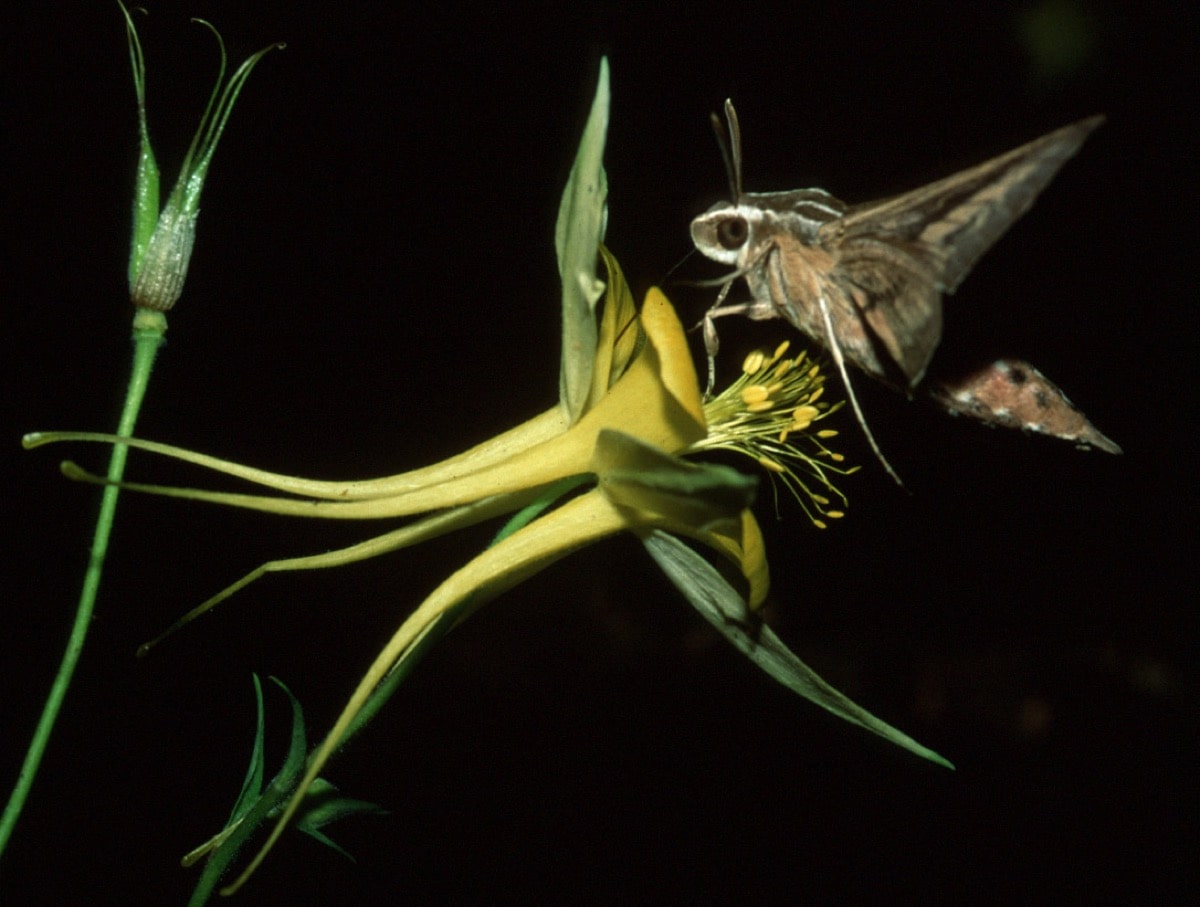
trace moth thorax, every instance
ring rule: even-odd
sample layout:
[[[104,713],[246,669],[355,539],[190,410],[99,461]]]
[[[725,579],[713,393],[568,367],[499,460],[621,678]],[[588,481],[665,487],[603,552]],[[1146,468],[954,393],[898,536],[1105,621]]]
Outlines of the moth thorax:
[[[815,188],[776,193],[748,194],[742,200],[742,206],[760,208],[767,217],[782,225],[799,239],[810,243],[816,240],[817,234],[823,225],[844,216],[847,206],[828,192]]]

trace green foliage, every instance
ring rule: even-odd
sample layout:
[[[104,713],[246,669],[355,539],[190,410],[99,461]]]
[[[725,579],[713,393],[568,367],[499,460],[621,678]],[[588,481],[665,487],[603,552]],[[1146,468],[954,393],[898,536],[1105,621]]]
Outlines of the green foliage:
[[[207,903],[223,875],[227,872],[239,851],[264,822],[273,821],[288,801],[302,776],[307,763],[307,747],[304,717],[300,702],[278,678],[270,678],[287,696],[291,706],[292,722],[287,752],[282,766],[264,790],[265,762],[265,717],[261,684],[256,674],[253,678],[257,712],[256,731],[245,779],[225,827],[214,837],[184,857],[183,864],[189,866],[206,857],[206,865],[188,904],[194,907]],[[363,814],[386,814],[386,810],[374,803],[338,796],[335,786],[319,778],[307,794],[297,820],[296,827],[350,859],[351,855],[319,830],[335,821],[349,816]]]

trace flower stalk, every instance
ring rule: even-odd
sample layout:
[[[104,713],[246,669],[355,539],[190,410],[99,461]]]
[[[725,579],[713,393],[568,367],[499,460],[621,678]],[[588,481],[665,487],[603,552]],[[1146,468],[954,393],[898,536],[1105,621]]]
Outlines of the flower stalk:
[[[190,259],[200,195],[215,148],[240,90],[254,65],[273,45],[248,58],[224,87],[225,53],[219,34],[206,22],[201,22],[217,36],[221,56],[220,74],[168,204],[159,212],[159,172],[149,137],[146,117],[144,56],[130,13],[122,3],[138,111],[139,153],[133,203],[133,225],[128,274],[131,300],[135,308],[132,328],[133,350],[131,373],[117,428],[118,437],[132,436],[146,394],[153,365],[168,328],[164,312],[173,306],[182,291]],[[95,607],[129,449],[127,445],[118,442],[112,447],[89,557],[71,631],[62,658],[0,822],[0,855],[5,849],[25,805],[82,652]]]

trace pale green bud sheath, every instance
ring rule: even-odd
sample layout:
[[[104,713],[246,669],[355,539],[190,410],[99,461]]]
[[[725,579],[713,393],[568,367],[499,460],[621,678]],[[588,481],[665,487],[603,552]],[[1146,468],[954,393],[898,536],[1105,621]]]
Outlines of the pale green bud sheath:
[[[129,13],[125,11],[139,112],[140,153],[135,193],[133,238],[129,269],[131,301],[139,308],[164,312],[172,308],[182,293],[193,248],[200,197],[212,158],[238,95],[254,67],[265,54],[284,44],[272,44],[258,51],[241,64],[226,83],[225,76],[227,59],[223,42],[218,32],[206,20],[192,20],[211,30],[218,43],[220,61],[217,79],[170,196],[161,211],[157,209],[158,173],[146,126],[144,63],[139,43]]]
[[[149,138],[146,114],[145,87],[145,67],[144,58],[138,37],[129,13],[122,4],[122,11],[124,15],[138,112],[139,152],[133,204],[133,231],[128,269],[128,279],[131,290],[157,222],[159,210],[159,170]]]
[[[128,273],[131,299],[135,307],[132,330],[134,352],[130,379],[116,434],[122,438],[132,436],[154,361],[167,327],[164,313],[174,305],[182,292],[193,247],[199,199],[211,159],[238,94],[257,61],[278,43],[251,55],[225,83],[226,57],[222,41],[210,24],[196,19],[216,35],[221,54],[218,78],[171,195],[160,212],[159,207],[159,173],[149,138],[146,115],[144,59],[133,20],[122,3],[137,102],[140,146],[133,206],[133,228]],[[0,823],[0,854],[4,850],[24,806],[78,661],[92,616],[113,523],[121,481],[129,448],[120,442],[113,446],[92,545],[76,614],[64,654]]]

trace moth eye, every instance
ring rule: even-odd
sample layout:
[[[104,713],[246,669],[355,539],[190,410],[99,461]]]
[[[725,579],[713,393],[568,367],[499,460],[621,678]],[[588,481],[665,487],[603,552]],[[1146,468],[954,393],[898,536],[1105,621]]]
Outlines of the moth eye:
[[[733,217],[723,221],[718,225],[717,234],[718,240],[723,247],[729,250],[734,250],[743,246],[748,238],[748,225],[745,219],[740,217]]]

